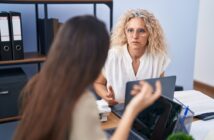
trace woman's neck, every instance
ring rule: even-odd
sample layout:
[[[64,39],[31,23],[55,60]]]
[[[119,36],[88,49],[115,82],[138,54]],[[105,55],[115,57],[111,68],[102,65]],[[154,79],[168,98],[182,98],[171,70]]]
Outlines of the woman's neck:
[[[138,51],[131,49],[128,45],[127,49],[128,47],[128,51],[131,57],[132,61],[136,61],[140,60],[140,59],[144,54],[146,49],[144,48],[140,49],[142,50],[136,50]]]

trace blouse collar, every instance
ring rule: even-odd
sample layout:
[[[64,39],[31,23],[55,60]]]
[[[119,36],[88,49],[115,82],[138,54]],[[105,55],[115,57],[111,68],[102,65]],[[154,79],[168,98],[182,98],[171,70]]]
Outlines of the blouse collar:
[[[129,52],[128,51],[128,45],[126,44],[121,47],[126,48],[124,49],[125,51],[125,57],[127,58],[128,62],[132,63],[132,59]],[[144,58],[147,54],[147,48],[144,53],[140,58],[140,62],[142,62]]]

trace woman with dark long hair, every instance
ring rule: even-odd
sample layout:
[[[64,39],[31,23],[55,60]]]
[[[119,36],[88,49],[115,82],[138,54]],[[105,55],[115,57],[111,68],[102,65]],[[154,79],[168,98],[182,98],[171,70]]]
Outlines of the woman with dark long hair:
[[[32,79],[29,82],[24,89],[23,96],[26,97],[22,113],[22,117],[13,140],[94,140],[101,140],[106,138],[100,126],[96,104],[94,97],[87,88],[93,83],[99,74],[105,62],[109,46],[109,35],[103,22],[92,16],[78,16],[67,21],[60,30],[52,45],[46,61],[40,72]],[[154,102],[160,95],[161,90],[160,83],[157,83],[157,93],[152,94],[152,89],[150,85],[142,81],[141,85],[135,87],[132,92],[134,95],[137,94],[128,106],[124,116],[119,125],[117,130],[113,136],[112,139],[122,140],[127,138],[133,120],[140,111]]]

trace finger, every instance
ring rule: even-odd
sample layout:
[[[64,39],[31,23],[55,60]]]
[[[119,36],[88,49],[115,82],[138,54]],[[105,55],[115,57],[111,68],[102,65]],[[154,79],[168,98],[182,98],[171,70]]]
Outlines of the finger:
[[[146,82],[143,80],[139,82],[139,85],[143,86]]]
[[[108,88],[108,90],[112,92],[113,90],[111,85],[109,85]]]
[[[131,95],[135,95],[139,93],[141,89],[142,88],[138,85],[134,85],[131,92]]]
[[[152,87],[148,82],[142,81],[139,83],[142,85],[141,92],[147,95],[148,94],[153,92],[153,88]]]
[[[106,100],[110,101],[115,99],[111,97],[106,97]]]
[[[115,99],[115,94],[112,86],[110,86],[111,96],[112,97]]]
[[[157,80],[155,84],[156,88],[156,91],[154,92],[161,93],[162,92],[162,88],[161,83],[158,79],[158,82]]]
[[[113,96],[113,89],[111,85],[109,86],[108,87],[108,96],[111,97]]]
[[[111,101],[114,103],[112,104],[117,104],[119,103],[115,100]]]
[[[132,90],[131,93],[131,95],[135,96],[136,95],[140,92],[138,91]]]
[[[141,89],[141,86],[139,85],[134,85],[132,89],[138,91],[142,90]]]
[[[110,93],[107,91],[106,97],[110,97]]]
[[[155,84],[156,86],[156,90],[153,95],[152,98],[154,101],[156,100],[161,96],[162,90],[161,82],[159,81],[158,80]]]
[[[111,106],[118,104],[119,103],[115,101],[111,101],[107,103]]]
[[[115,104],[118,104],[118,102],[115,99],[112,98],[110,100],[108,100],[108,102],[110,105],[115,105]],[[109,99],[109,98],[108,98]]]

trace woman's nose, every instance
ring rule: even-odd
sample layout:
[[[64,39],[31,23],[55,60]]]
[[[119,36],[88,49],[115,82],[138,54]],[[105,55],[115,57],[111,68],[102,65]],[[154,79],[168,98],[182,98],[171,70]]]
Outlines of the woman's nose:
[[[139,37],[139,33],[136,31],[134,31],[133,34],[133,38],[138,38]]]

